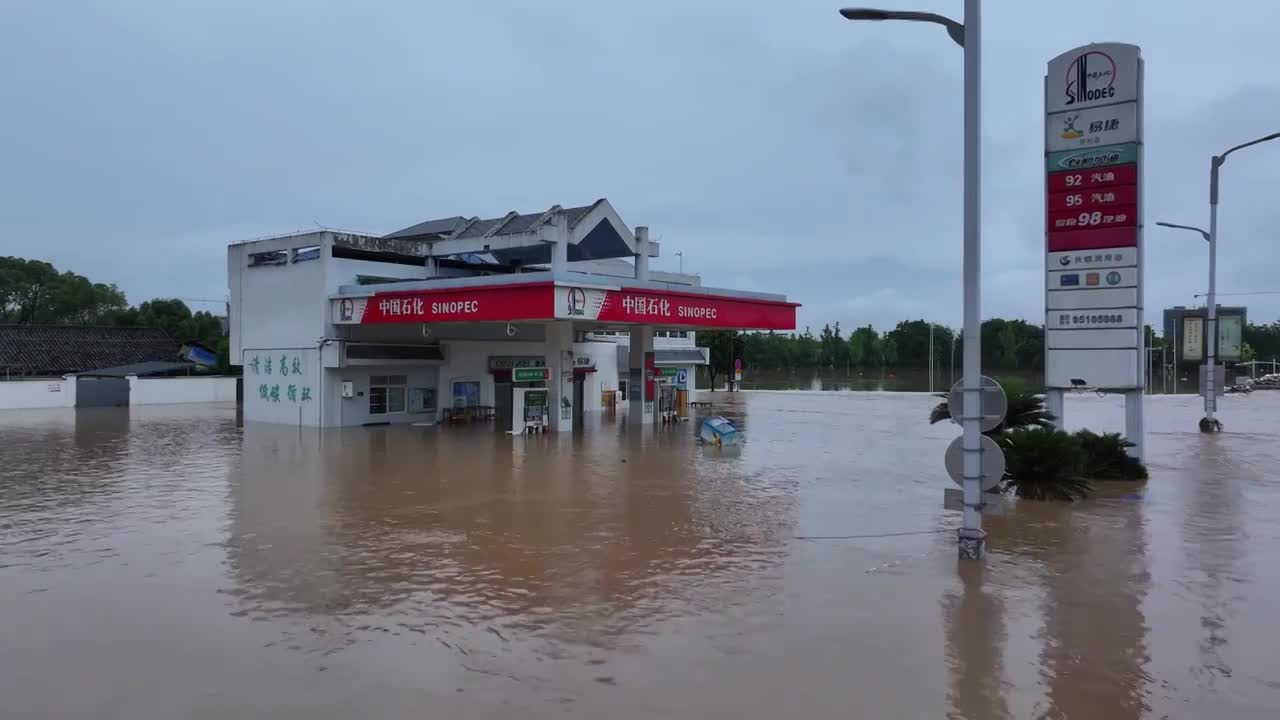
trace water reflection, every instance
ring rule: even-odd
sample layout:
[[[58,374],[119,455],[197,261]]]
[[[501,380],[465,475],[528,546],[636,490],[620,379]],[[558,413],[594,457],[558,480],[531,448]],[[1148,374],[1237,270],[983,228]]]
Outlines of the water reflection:
[[[1179,581],[1200,606],[1199,662],[1196,672],[1199,683],[1208,690],[1217,690],[1223,681],[1232,677],[1233,670],[1225,655],[1229,648],[1229,620],[1235,613],[1233,607],[1244,600],[1243,588],[1248,581],[1248,531],[1242,511],[1243,494],[1260,479],[1247,462],[1238,462],[1240,447],[1226,437],[1205,438],[1199,449],[1199,463],[1223,470],[1197,479],[1196,487],[1184,495],[1184,515],[1181,527],[1183,561],[1188,573]]]
[[[1098,488],[1099,498],[1082,507],[1068,509],[1044,503],[1021,503],[1013,515],[988,518],[988,532],[999,539],[996,565],[1005,567],[1013,581],[1004,591],[1018,594],[1028,587],[1037,587],[1042,620],[1034,638],[1039,646],[1040,677],[1046,696],[1035,709],[1036,716],[1052,720],[1075,718],[1136,719],[1148,712],[1151,680],[1147,639],[1149,629],[1142,607],[1150,586],[1144,518],[1138,484]]]
[[[739,476],[690,462],[697,449],[688,426],[642,434],[620,434],[606,424],[590,443],[570,436],[509,437],[480,430],[380,428],[318,433],[251,425],[245,433],[241,464],[232,469],[228,561],[235,575],[238,613],[261,619],[316,614],[357,617],[356,625],[368,625],[371,614],[400,629],[448,635],[478,628],[509,628],[602,644],[633,627],[728,605],[752,575],[778,562],[789,523],[786,497],[756,491]]]
[[[986,578],[990,570],[985,564],[959,563],[957,570],[961,581],[960,589],[947,592],[942,599],[942,604],[950,682],[948,700],[951,710],[946,717],[958,719],[997,719],[1010,717],[1003,659],[1003,648],[1006,637],[1003,601],[998,592],[986,586]]]

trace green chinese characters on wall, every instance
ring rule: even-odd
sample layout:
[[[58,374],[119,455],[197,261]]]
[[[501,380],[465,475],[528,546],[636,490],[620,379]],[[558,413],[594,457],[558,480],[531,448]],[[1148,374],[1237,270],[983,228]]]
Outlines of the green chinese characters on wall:
[[[304,374],[304,366],[300,356],[283,353],[277,356],[272,353],[256,353],[244,364],[256,376],[269,376],[285,378],[292,376],[300,376]],[[312,401],[312,388],[308,385],[286,382],[260,382],[258,388],[258,396],[261,401],[276,403],[284,402],[295,403],[304,403]]]

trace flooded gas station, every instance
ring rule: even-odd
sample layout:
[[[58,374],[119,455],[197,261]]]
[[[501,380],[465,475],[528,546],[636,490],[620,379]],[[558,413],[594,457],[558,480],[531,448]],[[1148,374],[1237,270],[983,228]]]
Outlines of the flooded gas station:
[[[1280,714],[1280,660],[1268,629],[1280,586],[1273,559],[1280,550],[1280,491],[1275,482],[1280,394],[1224,397],[1225,435],[1197,433],[1198,397],[1149,398],[1147,485],[1114,484],[1076,505],[1016,502],[1006,515],[986,517],[990,555],[984,563],[959,563],[955,551],[956,514],[943,510],[943,450],[957,429],[925,422],[933,398],[916,393],[754,392],[709,394],[715,409],[746,431],[747,443],[731,450],[701,447],[690,422],[628,431],[626,414],[599,416],[572,432],[516,437],[476,427],[303,428],[236,421],[234,405],[32,411],[0,415],[0,646],[0,688],[7,718],[681,717],[1272,718]],[[1124,424],[1121,399],[1069,397],[1069,423],[1111,430]]]

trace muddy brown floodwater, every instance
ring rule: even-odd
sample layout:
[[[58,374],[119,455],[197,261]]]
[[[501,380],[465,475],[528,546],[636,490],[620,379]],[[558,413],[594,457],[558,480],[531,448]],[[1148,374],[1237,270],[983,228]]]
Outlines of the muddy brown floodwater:
[[[1150,484],[1115,487],[1074,506],[1019,503],[1005,517],[987,517],[991,554],[986,564],[957,563],[953,514],[942,510],[942,451],[957,429],[924,422],[932,400],[924,395],[864,393],[744,393],[714,397],[721,411],[741,420],[750,440],[738,454],[701,449],[688,426],[638,435],[606,421],[576,436],[512,438],[472,429],[372,428],[323,433],[271,426],[237,427],[230,406],[181,406],[89,411],[26,411],[0,415],[0,714],[5,718],[650,718],[1280,718],[1280,659],[1274,615],[1280,603],[1280,393],[1223,399],[1227,435],[1200,436],[1195,397],[1154,397],[1148,405]],[[1088,397],[1068,401],[1068,424],[1117,429],[1124,425],[1120,400]]]

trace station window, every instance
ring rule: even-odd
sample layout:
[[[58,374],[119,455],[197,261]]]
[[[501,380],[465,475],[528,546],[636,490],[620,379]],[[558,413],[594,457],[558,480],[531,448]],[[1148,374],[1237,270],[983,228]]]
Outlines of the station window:
[[[250,253],[248,267],[278,266],[287,264],[289,259],[289,250],[277,250],[264,252]]]
[[[480,383],[476,381],[455,381],[453,384],[453,407],[478,407],[480,404]]]
[[[406,408],[406,394],[407,376],[403,375],[370,376],[369,399],[369,415],[383,415],[393,413],[404,413]]]
[[[295,263],[318,259],[320,256],[320,246],[316,245],[296,248],[292,249],[293,262]]]

